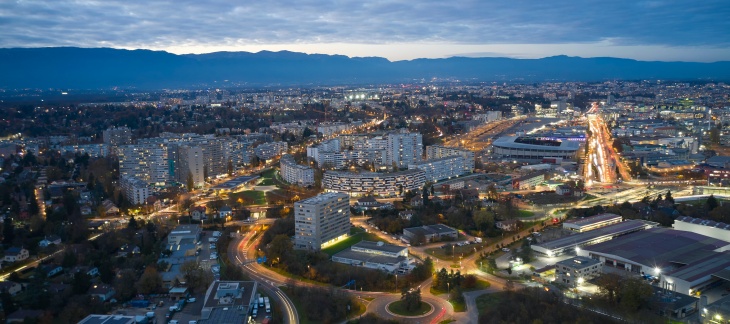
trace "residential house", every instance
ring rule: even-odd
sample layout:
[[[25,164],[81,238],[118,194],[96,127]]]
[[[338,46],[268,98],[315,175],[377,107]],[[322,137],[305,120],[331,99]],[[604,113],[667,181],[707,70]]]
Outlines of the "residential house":
[[[414,207],[417,207],[422,205],[423,203],[423,198],[421,195],[417,195],[410,200],[410,205]]]
[[[6,323],[22,323],[26,322],[26,319],[33,320],[40,318],[43,314],[43,310],[28,310],[20,309],[6,316]],[[34,322],[36,321],[31,321]]]
[[[18,283],[11,281],[0,281],[0,292],[4,291],[8,292],[11,296],[14,296],[19,293],[22,289],[22,285]]]
[[[39,246],[42,247],[47,247],[51,245],[60,245],[61,243],[61,239],[59,236],[55,235],[49,235],[51,236],[46,236],[44,239],[39,242]]]
[[[571,187],[567,185],[558,185],[555,190],[556,194],[566,196],[571,195],[573,191]]]
[[[12,247],[7,250],[6,251],[5,256],[3,260],[6,262],[16,262],[25,260],[29,258],[29,252],[27,249],[20,247]]]
[[[399,212],[399,217],[402,219],[406,220],[410,220],[415,213],[415,211],[411,210],[407,210]]]
[[[207,219],[206,212],[206,207],[204,206],[195,206],[197,207],[192,207],[190,210],[190,214],[193,220],[203,220]]]
[[[55,264],[48,264],[40,267],[42,272],[45,273],[48,278],[52,277],[62,272],[63,272],[63,267],[60,266]]]
[[[87,293],[93,298],[95,298],[103,302],[111,300],[116,293],[114,289],[110,286],[101,284],[92,286]]]
[[[516,231],[518,228],[518,221],[513,219],[509,220],[505,220],[496,222],[496,227],[504,231],[510,232],[512,231]]]
[[[111,200],[107,199],[102,202],[102,207],[104,211],[106,216],[115,216],[119,215],[120,211],[118,207],[111,201]]]
[[[99,276],[99,272],[98,268],[94,267],[84,266],[77,266],[72,269],[70,273],[71,277],[74,277],[75,274],[80,273],[85,273],[91,277]]]
[[[477,189],[462,189],[458,191],[457,195],[465,202],[470,202],[479,200],[479,193]]]
[[[221,207],[218,213],[218,217],[222,219],[224,219],[229,216],[232,216],[233,212],[230,206],[224,206],[222,207]]]

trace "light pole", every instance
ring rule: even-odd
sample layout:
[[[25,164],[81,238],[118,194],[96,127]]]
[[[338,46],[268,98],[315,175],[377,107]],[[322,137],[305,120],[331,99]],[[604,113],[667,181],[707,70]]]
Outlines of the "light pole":
[[[398,288],[397,282],[398,276],[396,273],[395,277],[396,279],[395,283],[396,283],[395,287],[396,293]]]

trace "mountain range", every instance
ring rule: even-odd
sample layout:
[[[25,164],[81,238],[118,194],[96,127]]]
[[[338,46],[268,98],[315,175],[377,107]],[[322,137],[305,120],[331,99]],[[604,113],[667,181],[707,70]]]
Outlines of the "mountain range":
[[[224,52],[178,55],[162,51],[95,48],[55,47],[51,48],[0,48],[0,88],[9,89],[32,88],[91,89],[104,89],[114,87],[131,87],[141,89],[154,89],[211,86],[222,87],[239,85],[290,85],[294,86],[380,83],[405,83],[436,79],[442,80],[520,82],[561,81],[587,81],[657,79],[668,80],[707,80],[730,81],[730,61],[709,63],[641,61],[608,57],[590,58],[559,56],[534,59],[452,57],[440,59],[419,59],[393,62],[381,57],[350,57],[338,55],[308,54],[284,51],[278,52]]]

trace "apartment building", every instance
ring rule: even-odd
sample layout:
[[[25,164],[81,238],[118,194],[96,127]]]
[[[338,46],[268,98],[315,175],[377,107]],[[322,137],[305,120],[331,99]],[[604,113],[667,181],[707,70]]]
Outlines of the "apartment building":
[[[358,173],[342,171],[326,171],[323,176],[322,184],[325,191],[346,193],[352,196],[358,196],[371,194],[381,196],[393,196],[400,195],[408,191],[417,191],[423,188],[426,180],[424,171],[416,169],[389,173],[372,173],[370,172]]]
[[[422,161],[423,152],[422,137],[421,133],[409,133],[403,132],[401,133],[392,133],[388,134],[387,139],[386,164],[394,164],[401,168],[406,167],[410,164]]]
[[[461,149],[452,147],[448,147],[437,145],[432,145],[427,147],[426,148],[426,158],[429,160],[438,159],[457,155],[463,157],[464,161],[464,171],[471,172],[475,169],[475,156],[474,152],[465,149]]]
[[[111,127],[103,131],[102,135],[104,144],[106,144],[112,147],[116,147],[122,145],[127,145],[132,144],[132,133],[129,127]]]
[[[146,144],[124,145],[118,147],[117,152],[120,166],[119,167],[120,177],[129,176],[133,176],[150,184],[163,184],[168,180],[169,174],[168,148],[165,143],[148,143]]]
[[[280,162],[280,170],[282,178],[287,182],[293,184],[297,184],[301,186],[308,186],[314,184],[314,170],[310,167],[303,165],[298,165],[291,155],[286,154],[281,157]]]
[[[254,148],[254,152],[258,158],[265,161],[270,160],[279,155],[286,153],[289,145],[285,142],[270,142],[268,143],[264,143]]]
[[[318,195],[314,197],[299,201],[294,204],[295,220],[295,231],[294,244],[295,248],[300,249],[319,250],[338,241],[347,237],[350,230],[350,219],[349,198],[346,194],[330,192]]]
[[[133,176],[127,175],[120,178],[120,184],[122,192],[127,200],[133,204],[136,205],[144,204],[149,196],[153,193],[148,183],[138,178]]]
[[[174,162],[174,177],[176,181],[183,184],[187,184],[188,177],[192,177],[194,187],[199,188],[205,184],[204,173],[205,173],[204,154],[202,147],[189,145],[181,143],[173,145],[171,150],[174,154],[173,158]]]
[[[408,169],[411,170],[415,170],[415,169],[424,171],[426,181],[436,182],[458,176],[465,173],[465,162],[463,157],[459,155],[454,155],[441,158],[427,160],[413,164],[409,164]]]

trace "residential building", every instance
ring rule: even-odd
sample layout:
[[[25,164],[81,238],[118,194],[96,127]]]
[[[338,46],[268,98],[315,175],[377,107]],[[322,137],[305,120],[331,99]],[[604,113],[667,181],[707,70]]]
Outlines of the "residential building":
[[[26,249],[22,247],[11,247],[5,251],[5,255],[3,261],[6,262],[10,262],[8,263],[23,261],[29,258],[29,251]]]
[[[91,287],[87,293],[90,296],[102,302],[106,302],[112,299],[116,292],[113,287],[107,285],[101,284],[96,284]]]
[[[42,247],[47,247],[51,245],[60,245],[61,243],[61,239],[59,236],[55,235],[49,235],[51,236],[46,236],[44,239],[39,242],[39,246]]]
[[[509,232],[518,230],[518,221],[513,219],[509,220],[506,220],[495,222],[495,226],[503,231]]]
[[[280,173],[285,182],[302,186],[309,186],[314,184],[314,169],[304,165],[298,165],[291,155],[285,154],[280,159]]]
[[[464,157],[460,155],[454,155],[435,159],[431,159],[407,165],[409,170],[417,169],[424,171],[424,174],[426,181],[435,182],[452,178],[464,174],[466,169],[465,164]]]
[[[451,147],[437,145],[426,146],[426,158],[429,160],[439,159],[441,158],[455,156],[462,156],[463,158],[464,171],[468,173],[473,171],[475,167],[475,156],[474,152],[469,150]]]
[[[190,214],[192,219],[197,221],[207,219],[206,212],[206,206],[197,206],[190,208]]]
[[[335,242],[347,237],[350,229],[350,215],[349,198],[346,194],[330,192],[318,195],[314,197],[299,201],[294,203],[295,221],[295,228],[294,247],[300,249],[319,250]]]
[[[326,171],[323,176],[322,184],[325,191],[332,192],[341,192],[353,196],[369,195],[388,196],[396,196],[409,191],[417,191],[422,189],[426,181],[425,174],[422,170],[408,170],[399,172],[385,173],[374,173],[368,172],[358,173],[343,171]]]
[[[147,200],[147,198],[151,196],[153,191],[150,187],[148,183],[136,177],[129,175],[125,175],[120,178],[120,183],[122,192],[127,200],[131,203],[135,205],[139,205],[144,204]]]
[[[177,144],[172,146],[171,150],[173,154],[172,160],[174,161],[174,177],[177,182],[182,184],[187,185],[189,178],[192,178],[194,188],[200,188],[204,186],[205,182],[205,162],[203,148],[199,146]]]
[[[422,137],[421,133],[414,133],[402,132],[400,133],[392,133],[388,134],[387,139],[386,164],[394,164],[401,168],[407,167],[410,164],[422,161],[423,152]]]
[[[136,177],[150,184],[164,184],[168,180],[169,176],[168,148],[166,144],[162,143],[152,143],[148,144],[123,145],[118,147],[117,152],[119,160],[119,169],[120,177],[131,176]]]
[[[113,147],[117,147],[123,145],[127,145],[132,144],[132,133],[129,127],[124,126],[122,127],[111,127],[103,131],[102,135],[104,144],[106,144]]]
[[[556,263],[556,267],[555,271],[556,275],[556,281],[570,287],[577,287],[587,281],[596,277],[601,274],[602,268],[601,261],[583,256],[577,256]]]
[[[531,173],[523,176],[512,179],[512,188],[515,190],[527,190],[534,189],[538,185],[545,181],[545,177],[546,173],[544,172],[534,172],[536,173]]]
[[[288,143],[280,141],[278,142],[270,142],[261,144],[254,148],[254,153],[260,160],[265,161],[271,160],[276,157],[286,153],[288,149]]]
[[[0,292],[6,292],[13,296],[17,295],[22,289],[22,285],[12,281],[6,280],[4,281],[0,281]]]

